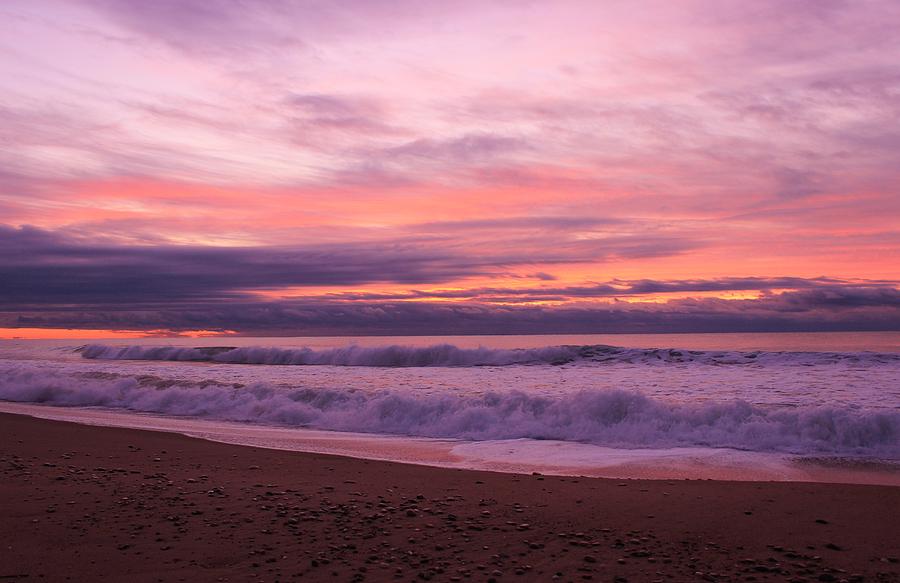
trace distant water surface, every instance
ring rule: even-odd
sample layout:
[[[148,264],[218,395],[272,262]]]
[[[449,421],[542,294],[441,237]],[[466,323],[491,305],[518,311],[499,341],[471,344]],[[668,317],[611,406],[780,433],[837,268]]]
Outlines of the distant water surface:
[[[0,342],[0,400],[68,407],[99,407],[124,413],[148,413],[190,419],[264,425],[297,431],[320,430],[385,436],[458,440],[469,444],[454,451],[479,452],[511,451],[506,444],[517,439],[516,451],[527,451],[530,467],[541,468],[538,452],[562,450],[520,444],[560,442],[577,448],[579,465],[611,459],[609,452],[669,451],[728,450],[758,454],[868,459],[900,464],[900,333],[895,332],[825,333],[358,337],[253,338],[243,337],[152,339],[78,342],[37,340]]]
[[[114,345],[177,346],[264,346],[332,348],[354,345],[370,347],[395,345],[414,346],[428,346],[438,344],[450,344],[463,348],[487,347],[492,348],[532,348],[562,345],[607,345],[632,348],[676,348],[692,350],[781,351],[900,352],[900,331],[881,332],[798,332],[730,333],[638,334],[518,335],[408,336],[317,336],[271,337],[236,336],[198,338],[164,338],[118,339],[105,342],[98,340],[87,340],[82,343],[101,343]],[[13,348],[26,352],[31,347],[44,348],[70,347],[78,343],[75,339],[59,340],[0,340],[0,358]]]

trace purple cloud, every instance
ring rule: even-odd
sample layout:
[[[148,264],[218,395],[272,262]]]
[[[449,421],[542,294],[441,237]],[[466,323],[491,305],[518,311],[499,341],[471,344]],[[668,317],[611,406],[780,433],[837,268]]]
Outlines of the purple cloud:
[[[148,329],[230,329],[250,333],[417,333],[487,333],[500,329],[513,333],[589,332],[890,329],[900,323],[900,290],[895,281],[850,281],[831,278],[724,278],[708,280],[621,280],[582,286],[500,287],[450,291],[413,291],[401,294],[357,293],[332,294],[273,301],[254,300],[248,291],[293,286],[350,286],[376,283],[429,284],[456,281],[463,277],[498,273],[511,264],[533,262],[532,256],[475,257],[445,249],[400,242],[283,247],[239,248],[164,245],[126,246],[31,228],[11,229],[0,226],[0,326],[28,326]],[[758,290],[766,292],[756,300],[684,299],[648,304],[621,302],[616,299],[656,293]],[[533,301],[560,301],[559,306],[531,306]],[[427,301],[448,299],[464,300],[451,303]]]
[[[254,334],[422,334],[492,334],[499,330],[512,334],[547,333],[725,332],[873,330],[896,330],[900,324],[900,290],[885,290],[877,300],[869,290],[845,289],[838,303],[818,297],[808,298],[802,292],[786,293],[762,300],[725,301],[712,299],[679,301],[666,304],[617,304],[570,307],[501,306],[473,303],[376,302],[353,303],[341,302],[335,303],[295,301],[238,303],[212,305],[199,303],[177,307],[93,311],[74,307],[0,314],[0,326],[173,330],[208,329],[233,330]]]
[[[469,246],[478,243],[448,244],[446,239],[425,237],[380,241],[257,247],[221,247],[162,244],[150,245],[129,245],[29,227],[13,228],[0,225],[0,304],[11,310],[17,306],[60,303],[79,304],[179,302],[204,298],[217,301],[239,298],[251,290],[273,290],[294,286],[355,286],[374,283],[427,284],[445,283],[472,276],[502,276],[514,266],[530,266],[536,263],[563,263],[597,261],[599,252],[610,258],[676,254],[680,243],[659,238],[610,237],[599,244],[563,244],[541,252],[508,244],[476,255]]]

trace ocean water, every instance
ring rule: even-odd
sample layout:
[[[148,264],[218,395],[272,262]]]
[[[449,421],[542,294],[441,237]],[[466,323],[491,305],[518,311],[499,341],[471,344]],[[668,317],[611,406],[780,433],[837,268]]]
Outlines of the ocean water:
[[[900,467],[900,333],[871,333],[614,335],[544,336],[157,339],[82,343],[67,341],[0,341],[0,398],[7,409],[28,412],[95,423],[161,428],[232,442],[448,465],[587,474],[641,474],[635,467],[680,467],[671,475],[686,476],[698,465],[738,467],[754,476],[753,468],[796,467],[805,460],[846,460]]]

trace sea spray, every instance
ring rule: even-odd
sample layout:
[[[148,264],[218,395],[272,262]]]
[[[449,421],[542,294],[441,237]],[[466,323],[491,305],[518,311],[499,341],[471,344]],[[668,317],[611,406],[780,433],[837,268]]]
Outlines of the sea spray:
[[[753,451],[874,456],[900,460],[900,412],[895,409],[867,410],[851,406],[774,407],[754,405],[741,400],[680,403],[624,390],[583,390],[561,395],[536,395],[516,390],[463,394],[419,394],[411,390],[390,389],[371,391],[285,387],[263,382],[237,387],[214,381],[196,382],[141,375],[104,374],[63,374],[24,364],[5,368],[0,375],[0,399],[66,406],[97,406],[163,414],[358,432],[479,440],[527,438],[577,441],[615,447],[646,448],[685,446],[727,447]]]
[[[84,359],[111,360],[187,361],[239,364],[356,366],[367,367],[448,367],[534,365],[557,365],[579,362],[651,364],[690,363],[721,366],[734,365],[784,365],[825,366],[832,364],[871,364],[900,363],[900,354],[863,352],[694,351],[672,349],[650,349],[624,348],[602,345],[576,346],[553,346],[526,349],[462,348],[449,344],[416,347],[395,345],[376,347],[351,346],[316,350],[311,348],[247,347],[197,347],[132,345],[126,346],[91,344],[79,349]]]

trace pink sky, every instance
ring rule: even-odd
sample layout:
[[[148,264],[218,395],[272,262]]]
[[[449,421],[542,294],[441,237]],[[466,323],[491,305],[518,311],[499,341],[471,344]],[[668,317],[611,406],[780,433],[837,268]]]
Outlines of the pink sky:
[[[616,314],[640,312],[640,328],[682,329],[693,310],[721,318],[723,329],[736,313],[783,330],[823,321],[845,328],[899,325],[900,300],[900,124],[900,3],[889,0],[636,1],[397,1],[77,0],[11,0],[0,5],[0,230],[8,251],[0,256],[0,328],[271,330],[274,310],[302,307],[295,330],[415,330],[406,311],[395,320],[367,320],[368,310],[453,308],[535,322],[534,331],[557,329],[539,319],[573,309]],[[337,304],[354,309],[354,325],[334,328]],[[237,307],[266,314],[228,324]],[[782,315],[807,310],[795,326]],[[136,272],[159,285],[136,284]],[[612,293],[584,292],[605,284]],[[242,265],[237,273],[213,266]]]

